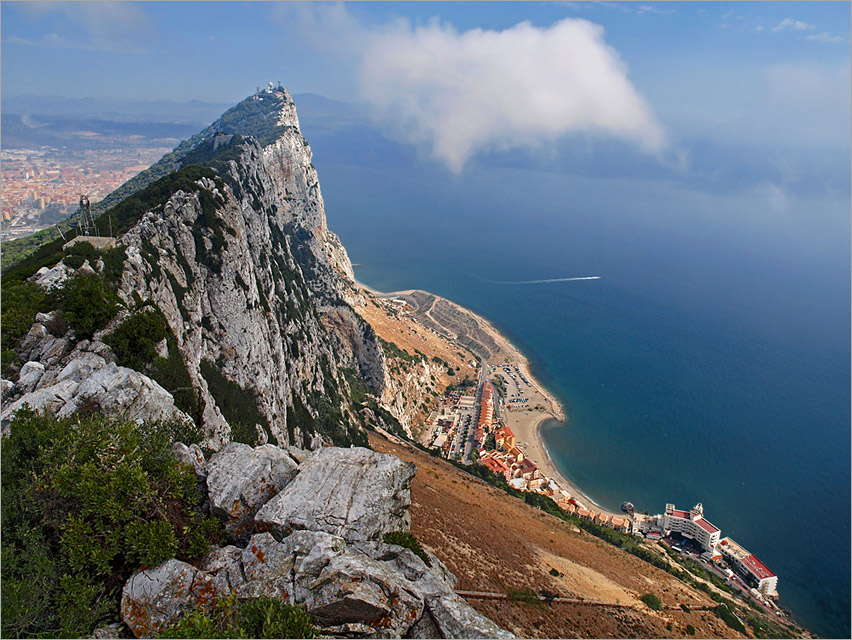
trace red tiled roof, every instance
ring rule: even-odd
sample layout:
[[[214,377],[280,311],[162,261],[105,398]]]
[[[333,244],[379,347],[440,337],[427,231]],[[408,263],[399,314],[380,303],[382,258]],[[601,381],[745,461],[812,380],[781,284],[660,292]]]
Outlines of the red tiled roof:
[[[499,429],[495,431],[495,435],[497,438],[506,437],[513,437],[515,435],[509,427],[504,426]]]
[[[777,575],[770,570],[755,556],[750,554],[742,560],[743,563],[752,574],[760,580]]]
[[[687,519],[690,517],[686,511],[674,509],[670,515],[680,518]]]
[[[490,457],[485,458],[479,459],[481,463],[492,471],[496,473],[502,473],[508,470],[508,467],[501,461]]]
[[[708,521],[702,518],[698,518],[695,522],[700,527],[707,532],[712,534],[713,533],[721,531]]]
[[[537,469],[537,467],[534,462],[532,462],[529,458],[525,458],[520,464],[521,468],[526,470],[523,472],[527,473],[531,472]]]

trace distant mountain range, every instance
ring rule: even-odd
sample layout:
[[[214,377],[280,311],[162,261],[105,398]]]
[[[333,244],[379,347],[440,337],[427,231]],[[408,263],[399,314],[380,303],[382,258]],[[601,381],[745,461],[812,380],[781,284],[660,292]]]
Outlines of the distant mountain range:
[[[228,103],[212,103],[195,100],[184,102],[166,100],[148,101],[102,98],[68,98],[57,96],[41,96],[28,94],[18,96],[4,97],[0,101],[0,108],[4,114],[52,116],[58,116],[119,122],[166,122],[178,124],[188,124],[209,123],[232,105]]]

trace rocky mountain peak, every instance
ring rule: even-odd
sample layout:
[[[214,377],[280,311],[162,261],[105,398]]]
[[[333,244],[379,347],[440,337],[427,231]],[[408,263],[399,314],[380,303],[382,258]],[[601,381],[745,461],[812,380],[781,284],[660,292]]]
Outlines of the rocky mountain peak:
[[[349,306],[357,296],[351,264],[338,238],[327,227],[323,200],[308,144],[299,131],[295,105],[287,91],[280,87],[258,92],[234,106],[203,131],[177,147],[171,158],[173,170],[104,212],[116,232],[121,264],[109,273],[121,310],[102,331],[105,342],[97,341],[100,350],[126,321],[151,308],[162,317],[172,341],[170,357],[187,369],[181,384],[156,377],[151,362],[137,362],[138,372],[192,397],[177,406],[205,428],[211,448],[219,448],[240,432],[253,442],[274,442],[315,448],[325,441],[340,444],[365,443],[359,414],[352,402],[352,384],[365,384],[380,393],[386,377],[382,350],[371,328]],[[39,278],[49,287],[59,274],[63,279],[78,273],[59,242]],[[57,381],[59,372],[80,352],[72,326],[67,336],[69,347],[57,362],[47,363],[46,381]],[[32,391],[23,384],[9,398],[28,402]],[[29,361],[38,351],[29,344],[19,355]],[[129,364],[130,355],[114,357],[119,367]],[[167,169],[166,158],[148,171]],[[89,275],[104,276],[87,265]],[[98,264],[95,254],[86,264]]]

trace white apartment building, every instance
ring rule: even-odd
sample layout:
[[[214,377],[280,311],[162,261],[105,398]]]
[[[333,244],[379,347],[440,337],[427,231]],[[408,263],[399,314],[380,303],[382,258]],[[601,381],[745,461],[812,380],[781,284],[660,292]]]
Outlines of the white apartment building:
[[[757,590],[765,596],[772,597],[777,597],[777,576],[762,563],[759,559],[730,538],[727,537],[721,540],[717,548],[728,562],[733,567],[750,582],[755,583]]]
[[[706,551],[713,552],[720,539],[721,531],[703,517],[703,507],[700,502],[690,511],[679,510],[672,504],[667,504],[665,513],[663,517],[663,529],[666,534],[673,532],[679,533],[685,537],[698,541]]]

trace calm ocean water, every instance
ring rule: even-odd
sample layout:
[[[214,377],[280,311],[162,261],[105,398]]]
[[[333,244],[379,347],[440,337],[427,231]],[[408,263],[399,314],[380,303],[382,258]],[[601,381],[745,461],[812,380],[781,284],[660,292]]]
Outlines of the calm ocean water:
[[[782,601],[805,626],[826,637],[850,637],[850,265],[848,201],[795,203],[775,213],[760,194],[718,197],[678,189],[661,182],[586,179],[533,171],[491,168],[454,177],[441,171],[377,168],[322,161],[322,137],[312,139],[331,228],[339,234],[363,282],[384,291],[422,287],[486,315],[531,358],[537,377],[560,398],[571,418],[567,424],[548,424],[543,434],[558,466],[596,501],[612,510],[629,498],[640,510],[661,513],[667,501],[686,508],[702,501],[709,519],[759,557],[778,574]],[[599,275],[601,280],[525,285],[501,285],[488,282]]]

